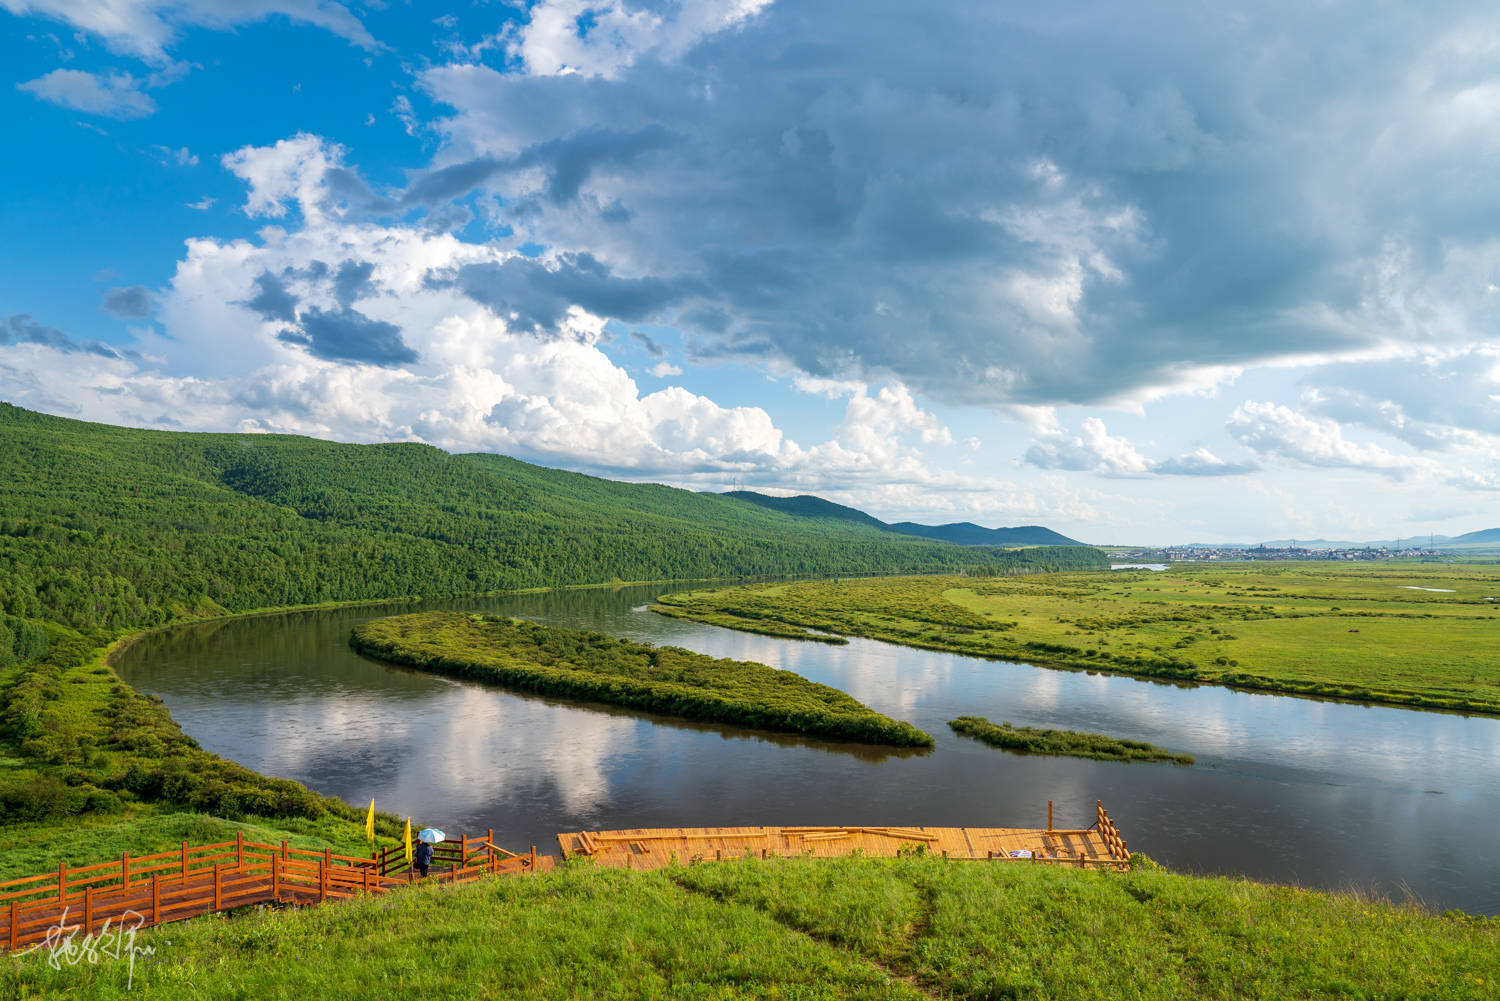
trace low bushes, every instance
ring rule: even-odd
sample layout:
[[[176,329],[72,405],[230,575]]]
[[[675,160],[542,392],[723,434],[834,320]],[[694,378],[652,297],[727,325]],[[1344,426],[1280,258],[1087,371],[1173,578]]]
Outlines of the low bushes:
[[[1093,758],[1103,760],[1162,761],[1185,765],[1193,764],[1195,758],[1190,754],[1170,752],[1144,742],[1111,737],[1106,735],[1064,730],[1014,727],[1008,722],[997,725],[984,717],[964,716],[949,722],[949,727],[959,734],[972,737],[993,746],[1020,753]]]

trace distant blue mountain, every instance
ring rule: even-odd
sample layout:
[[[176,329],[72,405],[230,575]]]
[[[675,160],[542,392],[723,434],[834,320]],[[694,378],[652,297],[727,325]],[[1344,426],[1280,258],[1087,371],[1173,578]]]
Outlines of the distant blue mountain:
[[[851,521],[900,534],[920,537],[962,545],[1011,547],[1044,545],[1077,546],[1087,545],[1042,526],[1026,526],[992,529],[966,522],[932,526],[908,522],[892,524],[885,523],[862,511],[811,495],[776,497],[749,491],[730,491],[726,495],[763,507],[802,517],[835,519]]]

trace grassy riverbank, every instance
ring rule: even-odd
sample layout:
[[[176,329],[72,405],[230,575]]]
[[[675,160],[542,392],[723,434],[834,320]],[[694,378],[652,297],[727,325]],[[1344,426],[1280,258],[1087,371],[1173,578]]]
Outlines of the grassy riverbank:
[[[608,636],[503,617],[454,612],[429,612],[378,619],[355,626],[350,642],[359,652],[389,662],[531,692],[602,702],[671,715],[841,740],[914,747],[932,746],[932,737],[908,724],[880,715],[839,690],[763,664],[715,658],[674,647],[656,647]]]
[[[1250,689],[1437,709],[1500,714],[1500,662],[1488,654],[1500,625],[1500,567],[1391,563],[1344,566],[1316,563],[1212,565],[1179,565],[1164,573],[1123,571],[998,578],[942,576],[760,584],[665,594],[657,606],[670,614],[751,631],[810,629],[979,656],[1167,679],[1224,684]]]
[[[950,728],[956,733],[976,739],[998,748],[1026,754],[1081,757],[1102,760],[1161,762],[1189,765],[1195,761],[1194,755],[1167,751],[1145,742],[1116,738],[1105,735],[1065,730],[1016,727],[1007,722],[998,725],[983,717],[963,716],[949,722]]]
[[[800,858],[709,863],[647,873],[570,867],[553,874],[451,887],[438,885],[299,912],[275,912],[175,925],[142,935],[139,943],[157,950],[136,962],[134,994],[147,999],[318,997],[324,1001],[390,996],[571,998],[956,999],[1277,999],[1297,997],[1484,999],[1495,997],[1500,925],[1347,896],[1153,871],[1145,865],[1123,875],[1006,863],[955,863],[933,858],[812,860]],[[0,995],[115,998],[124,988],[126,966],[111,960],[50,969],[41,954],[0,965]]]

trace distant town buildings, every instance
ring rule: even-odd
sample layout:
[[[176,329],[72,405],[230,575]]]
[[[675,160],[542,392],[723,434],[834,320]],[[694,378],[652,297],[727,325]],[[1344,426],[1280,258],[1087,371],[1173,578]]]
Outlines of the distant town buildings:
[[[1112,551],[1112,560],[1165,560],[1175,562],[1229,561],[1371,561],[1395,558],[1445,558],[1454,555],[1429,547],[1369,547],[1342,549],[1337,548],[1267,547],[1188,545],[1125,552]]]

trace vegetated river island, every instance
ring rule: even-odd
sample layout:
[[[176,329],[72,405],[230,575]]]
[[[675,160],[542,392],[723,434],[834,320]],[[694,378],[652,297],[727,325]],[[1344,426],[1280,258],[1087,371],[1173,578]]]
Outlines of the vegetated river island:
[[[949,722],[950,728],[956,733],[974,738],[997,748],[1024,754],[1083,757],[1100,760],[1166,762],[1189,766],[1195,762],[1194,755],[1169,751],[1145,742],[1112,737],[1107,735],[1068,730],[1034,728],[1029,726],[1014,727],[1007,721],[997,725],[985,717],[962,716]]]
[[[534,693],[601,702],[657,713],[831,739],[909,747],[931,747],[934,738],[910,724],[881,715],[842,691],[763,664],[711,657],[675,647],[658,647],[588,631],[566,629],[508,617],[456,612],[426,612],[378,619],[355,626],[350,643],[360,653],[388,662]]]

